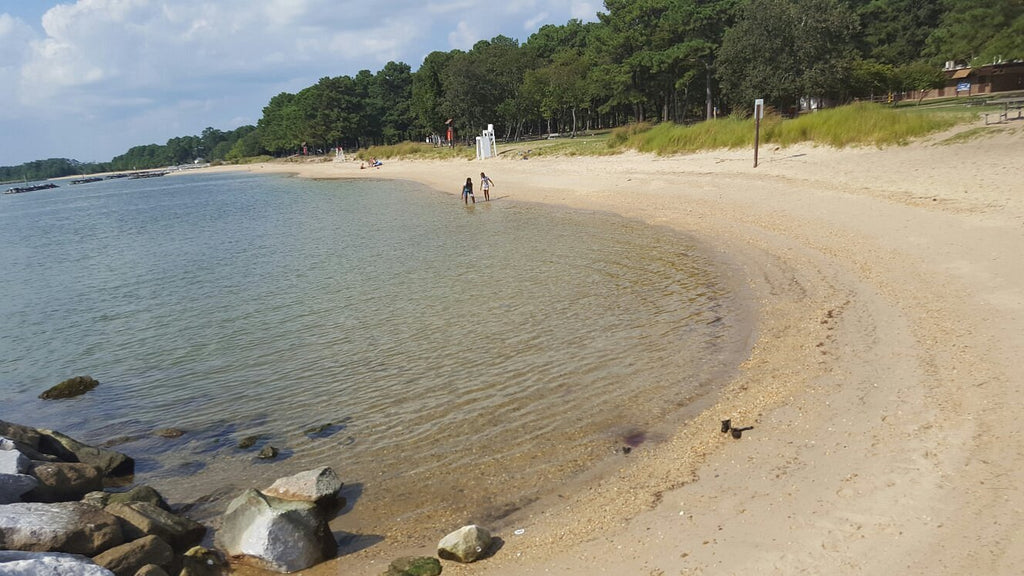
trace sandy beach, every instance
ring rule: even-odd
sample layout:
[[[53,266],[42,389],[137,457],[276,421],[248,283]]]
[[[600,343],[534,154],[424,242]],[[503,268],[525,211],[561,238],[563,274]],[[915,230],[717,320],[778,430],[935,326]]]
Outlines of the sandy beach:
[[[380,169],[361,170],[358,162],[274,163],[227,169],[294,173],[311,178],[390,178],[416,181],[452,194],[452,206],[461,210],[460,183],[484,171],[495,180],[491,201],[526,201],[605,211],[690,233],[718,251],[756,300],[756,332],[750,355],[715,404],[679,428],[669,441],[637,449],[614,471],[524,509],[508,519],[514,528],[497,532],[503,544],[493,557],[467,566],[444,562],[444,574],[490,575],[875,574],[896,570],[909,575],[1017,574],[1024,559],[1024,533],[1020,529],[1024,496],[1016,474],[1024,467],[1024,434],[1020,429],[1024,372],[1016,364],[1024,339],[1024,121],[987,127],[983,136],[959,144],[943,142],[952,132],[901,147],[836,150],[823,147],[762,148],[757,169],[750,150],[732,150],[671,157],[640,155],[462,161],[387,160]],[[436,539],[416,548],[398,548],[385,541],[304,572],[310,574],[379,575],[398,555],[435,553]],[[724,418],[749,429],[737,440],[719,430]]]

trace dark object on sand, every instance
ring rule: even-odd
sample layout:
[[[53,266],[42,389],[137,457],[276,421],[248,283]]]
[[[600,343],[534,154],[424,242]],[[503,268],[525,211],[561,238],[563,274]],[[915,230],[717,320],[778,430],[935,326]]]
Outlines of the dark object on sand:
[[[742,435],[742,431],[751,430],[754,428],[751,426],[741,428],[731,428],[731,434],[734,439],[740,439]]]
[[[726,419],[721,421],[721,432],[724,433],[729,431],[731,426],[731,419]]]
[[[58,399],[74,397],[81,395],[95,388],[100,383],[90,376],[77,376],[61,382],[55,386],[44,392],[38,397],[41,399]]]

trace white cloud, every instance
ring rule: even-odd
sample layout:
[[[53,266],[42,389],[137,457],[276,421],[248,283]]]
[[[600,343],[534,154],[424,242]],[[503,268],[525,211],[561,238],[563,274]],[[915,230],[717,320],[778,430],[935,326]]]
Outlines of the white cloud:
[[[470,49],[476,42],[502,34],[523,41],[541,24],[562,24],[572,17],[594,20],[593,3],[567,0],[382,0],[373,3],[339,0],[17,0],[34,3],[22,18],[0,13],[0,85],[8,89],[0,90],[0,133],[28,132],[28,138],[38,138],[38,148],[31,148],[27,139],[15,148],[0,140],[0,165],[51,156],[101,158],[122,153],[131,146],[165,141],[169,137],[197,133],[207,125],[230,130],[243,121],[255,124],[269,99],[281,91],[295,92],[326,76],[355,75],[360,69],[378,71],[389,61],[402,61],[417,69],[426,55],[435,50]],[[51,146],[46,155],[36,152]]]

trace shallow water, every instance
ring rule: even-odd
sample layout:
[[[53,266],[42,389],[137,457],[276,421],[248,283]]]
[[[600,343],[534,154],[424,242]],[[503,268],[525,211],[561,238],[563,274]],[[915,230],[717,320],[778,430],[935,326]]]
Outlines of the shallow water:
[[[455,198],[407,182],[321,181],[229,174],[106,181],[0,198],[0,419],[59,430],[88,443],[110,445],[137,458],[136,481],[153,485],[179,506],[214,501],[193,509],[198,516],[211,515],[242,487],[262,487],[281,476],[321,465],[332,465],[346,483],[350,505],[341,522],[349,531],[399,538],[426,521],[445,526],[464,521],[494,522],[627,446],[639,447],[675,428],[689,401],[713,389],[741,353],[747,330],[721,271],[686,237],[613,216],[518,203],[504,198],[466,209]],[[62,379],[89,373],[102,385],[75,400],[41,401],[36,396]],[[265,463],[254,456],[266,444],[281,450],[277,459]],[[152,433],[168,426],[186,431],[180,438],[163,438]],[[256,443],[246,450],[238,441],[255,435]]]

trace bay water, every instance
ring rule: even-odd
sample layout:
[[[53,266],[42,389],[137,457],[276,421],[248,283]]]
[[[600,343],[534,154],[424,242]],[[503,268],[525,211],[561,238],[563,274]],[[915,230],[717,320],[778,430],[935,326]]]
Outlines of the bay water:
[[[210,518],[244,487],[264,487],[279,477],[327,464],[345,481],[349,503],[339,522],[350,532],[400,539],[429,524],[431,535],[464,522],[495,523],[594,468],[666,436],[732,371],[745,350],[750,330],[727,269],[707,256],[708,250],[686,236],[607,214],[532,205],[501,197],[466,209],[457,198],[404,181],[318,181],[279,176],[221,173],[113,180],[0,197],[0,419],[64,432],[86,443],[110,446],[137,459],[135,482],[153,485],[173,504]],[[73,400],[40,400],[39,393],[75,375],[91,375],[102,384]],[[270,461],[255,457],[267,445],[280,452]],[[155,433],[169,427],[184,433],[171,439]]]

